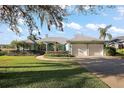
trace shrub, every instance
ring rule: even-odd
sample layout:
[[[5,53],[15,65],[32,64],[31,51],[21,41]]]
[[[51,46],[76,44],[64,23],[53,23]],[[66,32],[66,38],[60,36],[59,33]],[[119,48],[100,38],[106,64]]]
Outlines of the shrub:
[[[5,52],[0,50],[0,56],[2,56],[6,54]]]
[[[115,56],[116,54],[116,49],[112,47],[106,47],[105,50],[105,54],[108,56]]]
[[[117,50],[117,54],[121,56],[122,55],[124,55],[124,49],[117,49],[116,52]]]
[[[43,55],[46,57],[74,57],[74,56],[70,54],[66,51],[56,51],[58,52],[50,51],[52,52],[47,52],[47,53]]]
[[[13,50],[15,51],[10,51],[7,53],[6,54],[6,55],[11,56],[32,56],[41,55],[45,52],[41,52],[43,51],[38,52],[34,50],[29,50],[31,51],[27,50],[28,51],[24,50],[26,51],[17,51]]]

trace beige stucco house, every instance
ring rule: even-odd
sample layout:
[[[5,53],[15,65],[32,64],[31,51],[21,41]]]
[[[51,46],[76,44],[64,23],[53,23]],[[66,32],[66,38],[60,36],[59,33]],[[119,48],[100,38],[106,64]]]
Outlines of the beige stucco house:
[[[102,56],[105,54],[103,53],[104,47],[104,42],[98,39],[92,37],[80,35],[76,35],[73,39],[69,40],[68,43],[70,47],[69,50],[71,54],[77,57],[94,56]]]

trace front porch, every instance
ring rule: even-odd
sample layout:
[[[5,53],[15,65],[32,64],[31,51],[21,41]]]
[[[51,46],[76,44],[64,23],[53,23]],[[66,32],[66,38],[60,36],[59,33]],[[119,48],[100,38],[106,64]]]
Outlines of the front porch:
[[[47,53],[52,51],[53,52],[66,51],[67,50],[66,47],[67,42],[66,44],[67,39],[66,38],[58,37],[48,37],[44,38],[40,40],[36,41],[39,42],[39,41],[44,43],[45,45],[45,52]]]

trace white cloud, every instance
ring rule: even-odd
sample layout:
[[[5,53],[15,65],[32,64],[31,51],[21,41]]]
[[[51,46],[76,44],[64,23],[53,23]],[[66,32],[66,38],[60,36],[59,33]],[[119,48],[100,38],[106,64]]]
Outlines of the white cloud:
[[[84,26],[88,29],[90,29],[95,31],[99,31],[98,30],[99,27],[103,27],[103,28],[107,25],[105,24],[88,24]],[[124,33],[124,29],[122,28],[120,28],[113,26],[108,30],[111,32],[113,32],[117,34],[118,33]]]
[[[115,27],[116,26],[114,26],[110,28],[110,31],[120,33],[124,33],[124,29]]]
[[[124,16],[124,7],[120,6],[122,7],[117,7],[117,12],[120,13],[120,16]]]
[[[98,27],[102,27],[102,28],[106,27],[106,24],[98,24],[97,23]]]
[[[87,24],[85,27],[92,30],[96,30],[97,28],[96,24]]]
[[[88,24],[84,26],[87,28],[92,30],[96,30],[94,31],[98,30],[99,27],[105,27],[107,25],[105,24]]]
[[[114,20],[122,20],[124,17],[124,7],[120,6],[122,7],[118,6],[120,7],[117,7],[118,16],[117,17],[113,17]]]
[[[70,24],[66,24],[67,27],[75,30],[80,30],[82,28],[79,24],[72,22]]]
[[[113,17],[114,20],[120,20],[124,18],[121,17]]]

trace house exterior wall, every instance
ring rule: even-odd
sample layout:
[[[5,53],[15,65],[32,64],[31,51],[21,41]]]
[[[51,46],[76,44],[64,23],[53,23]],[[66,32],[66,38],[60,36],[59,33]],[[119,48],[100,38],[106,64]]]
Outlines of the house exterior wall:
[[[71,54],[76,56],[77,57],[91,56],[103,56],[103,44],[71,44]]]

